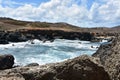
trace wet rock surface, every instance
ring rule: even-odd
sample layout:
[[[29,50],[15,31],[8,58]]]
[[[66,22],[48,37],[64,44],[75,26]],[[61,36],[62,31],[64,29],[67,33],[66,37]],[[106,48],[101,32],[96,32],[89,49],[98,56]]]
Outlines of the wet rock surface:
[[[8,78],[3,76],[8,76],[9,76],[10,74],[10,78],[8,79],[11,80],[13,79],[10,79],[11,78],[15,78],[15,80],[110,80],[108,75],[105,71],[103,67],[97,64],[96,63],[95,59],[92,57],[91,57],[84,55],[85,56],[81,56],[73,59],[68,60],[63,62],[57,63],[48,64],[40,66],[24,67],[17,67],[15,68],[2,71],[0,71],[0,76],[1,80],[3,78]],[[14,75],[11,75],[12,74]]]
[[[97,52],[94,54],[92,55],[95,57],[99,57],[101,62],[101,63],[109,74],[112,80],[120,80],[120,35],[116,37],[111,43],[107,44],[101,45]]]

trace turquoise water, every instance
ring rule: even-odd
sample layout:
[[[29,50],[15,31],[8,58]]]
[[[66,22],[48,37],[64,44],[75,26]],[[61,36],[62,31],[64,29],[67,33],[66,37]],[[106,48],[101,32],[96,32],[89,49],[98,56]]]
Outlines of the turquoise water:
[[[67,59],[73,58],[79,56],[83,54],[87,54],[90,55],[94,53],[98,48],[95,47],[99,47],[101,43],[100,42],[94,43],[92,43],[88,41],[73,40],[57,39],[53,42],[50,42],[48,41],[44,43],[43,42],[36,39],[33,42],[35,43],[33,44],[32,45],[30,41],[25,42],[13,43],[12,43],[5,45],[0,45],[0,54],[10,54],[14,55],[15,59],[15,63],[19,65],[25,65],[31,63],[39,63],[40,65],[43,64],[57,62],[63,61]],[[94,47],[91,47],[92,46]]]

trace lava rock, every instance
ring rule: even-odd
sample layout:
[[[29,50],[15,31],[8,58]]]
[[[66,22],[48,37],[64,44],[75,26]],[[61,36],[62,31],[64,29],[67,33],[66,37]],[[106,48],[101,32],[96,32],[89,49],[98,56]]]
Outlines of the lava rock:
[[[7,71],[1,71],[0,74],[0,80],[25,80],[21,74],[19,73],[14,73]]]
[[[11,32],[7,35],[6,40],[7,40],[11,42],[22,42],[27,40],[25,36],[21,36],[23,35],[19,32]]]
[[[97,61],[95,61],[95,58],[90,57],[86,55],[84,55],[79,57],[78,57],[74,59],[63,62],[59,64],[54,67],[56,69],[57,73],[54,78],[56,79],[54,80],[110,80],[108,75],[107,72],[105,72],[104,68],[101,67],[103,66],[101,66],[97,64],[96,65]]]
[[[1,39],[0,40],[0,44],[9,44],[9,42],[7,40]]]
[[[112,80],[120,80],[120,35],[116,37],[113,41],[108,43],[108,44],[101,45],[100,47],[95,54],[92,55],[95,57],[101,58],[100,59],[101,63],[109,74]]]
[[[0,55],[0,70],[12,68],[12,67],[14,64],[14,57],[13,56],[8,54],[9,55]]]
[[[22,67],[18,67],[11,69],[0,72],[0,75],[4,73],[5,75],[0,77],[3,77],[9,74],[6,73],[11,73],[15,75],[15,74],[19,74],[23,76],[20,77],[22,77],[26,80],[110,80],[110,79],[107,73],[102,66],[98,65],[96,60],[92,57],[91,57],[84,55],[85,56],[81,56],[73,59],[67,60],[63,62],[58,63],[54,63],[38,66]]]

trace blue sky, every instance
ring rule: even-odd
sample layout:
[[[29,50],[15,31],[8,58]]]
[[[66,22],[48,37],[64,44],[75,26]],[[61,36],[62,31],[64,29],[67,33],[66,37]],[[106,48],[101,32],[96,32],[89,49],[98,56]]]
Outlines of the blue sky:
[[[25,3],[39,3],[48,1],[50,0],[13,0],[13,1]]]
[[[42,2],[46,2],[50,0],[12,0],[12,1],[20,3],[23,3],[34,4],[38,5],[42,3]]]
[[[0,17],[8,17],[20,20],[34,21],[51,22],[64,22],[75,25],[83,27],[110,27],[120,25],[120,1],[118,0],[0,0]]]

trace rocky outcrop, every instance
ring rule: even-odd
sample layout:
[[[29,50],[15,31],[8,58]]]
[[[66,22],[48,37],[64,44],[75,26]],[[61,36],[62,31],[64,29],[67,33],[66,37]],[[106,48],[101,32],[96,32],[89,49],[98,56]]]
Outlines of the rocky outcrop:
[[[89,32],[89,31],[87,32],[83,31],[79,32],[75,31],[77,32],[73,31],[58,30],[44,29],[19,29],[21,30],[11,31],[0,31],[0,44],[8,44],[8,42],[20,42],[29,40],[34,39],[38,39],[43,41],[47,41],[47,40],[52,42],[53,41],[55,40],[53,39],[62,39],[77,40],[75,39],[79,40],[83,40],[88,41],[97,42],[103,40],[100,38],[96,38],[102,36],[106,37],[109,36],[110,36],[110,37],[115,35],[115,33],[112,34],[111,32],[111,34],[105,33]]]
[[[0,70],[12,68],[12,67],[14,63],[14,57],[11,55],[0,55]]]
[[[24,37],[21,33],[16,31],[17,32],[9,32],[7,36],[6,34],[6,40],[10,41],[11,42],[22,42],[27,40],[26,37]]]
[[[120,80],[120,35],[114,39],[111,43],[101,45],[97,52],[94,54],[92,55],[95,57],[99,57],[102,65],[104,66],[106,70],[109,74],[112,80]]]
[[[81,56],[73,59],[68,60],[63,62],[57,63],[48,64],[40,66],[23,67],[19,67],[7,70],[1,71],[0,72],[0,79],[5,78],[5,80],[10,80],[14,79],[15,77],[15,80],[110,80],[108,75],[105,71],[103,67],[97,64],[96,65],[97,61],[96,62],[95,58],[84,55],[85,56]],[[12,79],[10,79],[11,77]]]
[[[0,44],[8,44],[10,42],[18,42],[27,41],[26,37],[23,37],[25,36],[20,33],[21,32],[15,31],[16,32],[10,31],[0,31]]]
[[[62,39],[66,39],[73,40],[78,39],[82,40],[91,41],[91,39],[92,39],[94,35],[92,33],[88,32],[76,32],[70,31],[72,32],[60,30],[43,30],[37,29],[39,30],[35,29],[32,29],[34,30],[23,30],[19,32],[21,33],[29,39],[30,37],[30,39],[33,38],[34,38],[42,40],[44,39],[49,40],[56,39],[57,38]]]
[[[5,31],[0,31],[0,44],[8,44],[9,43],[6,38],[6,34]]]
[[[0,39],[0,44],[9,44],[9,42],[8,41],[4,39]]]

